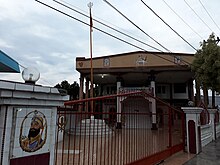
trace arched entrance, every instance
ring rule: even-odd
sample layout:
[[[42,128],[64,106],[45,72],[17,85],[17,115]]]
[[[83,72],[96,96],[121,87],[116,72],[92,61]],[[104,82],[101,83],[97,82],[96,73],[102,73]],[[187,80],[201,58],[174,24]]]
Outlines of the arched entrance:
[[[125,128],[149,128],[150,130],[152,123],[151,125],[152,121],[150,113],[150,101],[141,96],[131,96],[122,101],[122,123]]]

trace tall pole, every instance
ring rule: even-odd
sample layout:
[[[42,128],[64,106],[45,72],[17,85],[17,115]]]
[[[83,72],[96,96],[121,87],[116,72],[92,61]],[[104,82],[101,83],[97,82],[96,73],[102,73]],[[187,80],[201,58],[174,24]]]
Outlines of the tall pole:
[[[88,3],[90,18],[90,75],[91,79],[90,94],[90,98],[93,98],[93,66],[92,51],[92,30],[93,24],[92,19],[92,15],[91,11],[93,4],[94,3],[90,2]],[[91,113],[93,113],[93,101],[91,101]]]

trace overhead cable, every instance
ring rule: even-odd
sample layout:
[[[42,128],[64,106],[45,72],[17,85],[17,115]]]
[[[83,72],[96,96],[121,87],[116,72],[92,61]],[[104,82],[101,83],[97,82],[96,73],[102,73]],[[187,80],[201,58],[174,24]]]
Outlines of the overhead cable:
[[[160,50],[158,51],[165,53],[159,49],[158,49],[154,47],[151,47],[153,46],[147,44],[142,41],[138,40],[135,38],[131,36],[129,36],[129,35],[118,30],[113,28],[113,27],[110,26],[105,24],[104,23],[93,18],[91,19],[105,26],[118,32],[126,36],[139,42],[153,48],[157,50]],[[72,8],[56,0],[52,0],[55,2],[69,9],[82,15],[88,18],[90,18],[90,17],[83,13],[78,11],[79,9],[80,11],[79,7],[78,10]],[[186,61],[182,59],[182,61],[189,65],[191,64]],[[60,0],[63,2],[69,5],[74,6],[70,4],[65,2],[66,1]],[[169,56],[176,57],[172,55],[171,55]],[[172,53],[171,50],[170,53]],[[76,8],[75,5],[74,7]]]
[[[47,83],[52,86],[53,86],[52,83],[47,80],[45,80],[45,79],[41,77],[41,81],[43,81]],[[28,68],[24,66],[19,63],[17,64],[24,69]]]
[[[115,24],[113,24],[113,22],[111,20],[109,21],[96,16],[97,15],[93,15],[93,19],[95,18],[100,21],[101,21],[106,24],[111,25],[111,27],[115,27],[116,28],[122,32],[123,30],[124,34],[126,31],[126,33],[131,35],[137,38],[141,38],[141,37],[136,34],[132,33],[130,32],[132,31],[129,31]],[[79,10],[80,11],[84,13],[86,13],[88,12],[84,10],[64,0],[59,0],[59,2],[62,2],[67,5]],[[143,41],[144,43],[143,39],[144,40],[142,36],[142,43]]]
[[[210,14],[201,1],[202,0],[199,0],[200,3],[210,18],[219,30],[220,32],[220,28],[219,27]]]
[[[131,23],[143,33],[146,35],[159,45],[164,49],[169,52],[172,52],[170,50],[165,47],[152,37],[137,25],[126,16],[120,11],[110,3],[106,0],[102,0],[105,2],[110,6],[121,15]]]
[[[175,62],[164,57],[157,54],[152,53],[146,50],[145,49],[138,46],[122,39],[109,33],[94,26],[93,25],[93,29],[95,29],[101,32],[118,40],[127,44],[143,51],[158,57],[159,58],[160,58],[169,62],[173,63]],[[90,24],[83,21],[62,11],[45,3],[38,0],[34,0],[37,2],[47,7],[64,15],[81,23],[85,25],[90,26]],[[191,64],[189,62],[182,60],[184,62],[190,66]],[[184,67],[184,66],[175,63],[177,66]],[[175,57],[174,55],[170,55],[170,56]]]
[[[123,35],[136,41],[147,46],[159,51],[161,52],[163,51],[159,49],[144,42],[129,35],[110,26],[98,20],[93,18],[93,22],[94,21],[100,24],[113,30]],[[55,2],[75,12],[84,16],[85,17],[89,18],[90,17],[85,14],[75,9],[60,2],[56,0],[52,0]]]
[[[204,40],[202,36],[197,32],[195,31],[197,30],[195,30],[182,18],[170,5],[164,0],[163,1],[169,9],[173,11],[173,13],[181,19],[183,23],[189,27],[196,35],[197,33],[197,37],[198,36],[203,40]]]
[[[144,31],[138,26],[127,17],[115,7],[110,3],[106,0],[102,0],[105,2],[114,9],[125,18],[140,30],[141,30],[144,34],[149,35]],[[158,42],[153,39],[155,42],[156,42],[162,47],[170,53],[173,53],[171,51],[162,45]],[[197,51],[198,50],[194,47],[189,43],[186,41],[187,43],[191,45],[191,47],[193,47],[193,49]],[[190,65],[190,63],[186,62],[188,61],[182,60],[183,61],[188,64]]]
[[[186,4],[193,12],[203,23],[205,25],[206,25],[207,29],[208,28],[212,33],[213,31],[203,19],[198,15],[195,11],[189,4],[186,0],[183,1],[186,3]]]
[[[165,24],[175,33],[185,42],[192,48],[197,51],[197,49],[192,45],[184,38],[175,30],[166,22],[151,8],[142,0],[141,1],[149,10],[150,8],[151,13],[152,12]]]
[[[17,64],[24,69],[27,68],[25,67],[19,63]]]

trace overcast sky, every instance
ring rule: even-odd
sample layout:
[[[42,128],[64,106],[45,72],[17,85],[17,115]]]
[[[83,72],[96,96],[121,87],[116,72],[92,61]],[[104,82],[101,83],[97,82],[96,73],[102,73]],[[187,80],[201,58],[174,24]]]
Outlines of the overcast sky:
[[[53,86],[62,81],[67,80],[71,83],[79,80],[79,75],[75,68],[75,61],[76,57],[90,57],[89,50],[89,27],[81,23],[40,4],[34,0],[0,0],[0,49],[14,59],[20,64],[25,67],[35,67],[40,71],[41,77],[37,84],[49,86]],[[220,18],[220,0],[145,0],[144,2],[148,5],[162,18],[186,40],[197,49],[199,49],[200,43],[203,39],[207,39],[209,35],[213,32],[220,37]],[[139,0],[107,0],[148,34],[172,52],[195,53],[196,51],[192,48],[171,30],[158,18]],[[102,0],[93,0],[92,12],[93,18],[97,19],[107,24],[163,51],[165,50],[144,34],[119,14],[106,3]],[[141,50],[113,38],[96,30],[93,30],[93,56],[96,57]],[[61,2],[84,13],[88,14],[89,10],[87,4],[91,1],[87,0],[62,0]],[[51,0],[41,0],[45,3],[88,23],[89,19],[82,16],[58,4]],[[144,45],[136,42],[104,27],[93,21],[94,26],[119,37],[148,51],[158,51]],[[12,74],[1,73],[0,79],[6,80],[23,82],[20,74]],[[212,17],[212,20],[206,12],[200,2],[204,5],[206,9]],[[181,18],[181,19],[167,6],[168,4]],[[191,6],[187,7],[186,1]],[[191,7],[196,13],[196,14],[189,8]]]

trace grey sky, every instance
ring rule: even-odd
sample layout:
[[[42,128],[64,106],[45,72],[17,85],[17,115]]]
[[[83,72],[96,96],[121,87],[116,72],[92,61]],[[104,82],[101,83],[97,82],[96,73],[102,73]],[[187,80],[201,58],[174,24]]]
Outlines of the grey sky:
[[[26,67],[34,66],[41,72],[41,77],[38,84],[53,86],[59,83],[63,80],[67,80],[71,83],[79,80],[79,75],[75,69],[75,57],[90,57],[89,52],[89,27],[52,10],[40,4],[33,0],[0,0],[0,49],[7,54]],[[184,0],[145,0],[145,2],[191,44],[198,49],[199,43],[202,39],[188,27],[165,5],[164,1],[168,4],[204,39],[207,39],[213,30],[216,35],[220,36],[220,31],[208,16],[198,0],[186,0],[190,5],[206,23],[211,29],[211,30],[200,20],[197,17],[186,4]],[[166,26],[142,4],[140,0],[108,0],[110,2],[150,35],[166,47],[173,52],[177,52],[196,53],[193,49],[183,41]],[[164,51],[161,47],[156,44],[115,11],[102,0],[91,0],[93,3],[92,13],[94,18],[98,19],[114,27]],[[93,32],[93,55],[94,57],[133,51],[137,51],[138,49],[128,45],[99,32],[95,30]],[[220,19],[219,21],[220,12],[219,8],[220,4],[220,0],[200,0],[204,5],[215,21],[220,27]],[[89,20],[59,5],[51,0],[41,0],[44,2],[86,22],[89,23]],[[82,11],[88,13],[88,9],[87,4],[91,1],[87,0],[64,0],[68,3]],[[112,31],[94,22],[94,26],[98,27],[104,30],[128,41],[150,51],[156,51],[146,46],[142,45]],[[0,75],[0,79],[20,81],[23,82],[21,78],[21,74],[8,74],[4,73]]]

